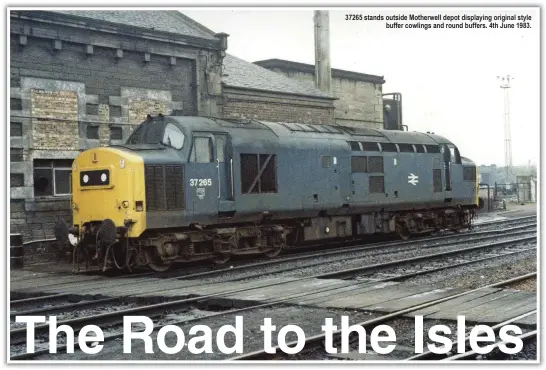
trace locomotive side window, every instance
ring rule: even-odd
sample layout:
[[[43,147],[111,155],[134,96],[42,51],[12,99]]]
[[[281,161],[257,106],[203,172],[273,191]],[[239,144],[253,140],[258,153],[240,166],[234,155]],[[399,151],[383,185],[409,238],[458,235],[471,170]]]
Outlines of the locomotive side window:
[[[476,168],[472,166],[473,167],[463,167],[463,181],[476,181]]]
[[[366,156],[362,156],[360,157],[352,157],[351,159],[351,163],[352,173],[366,173],[367,171],[367,158]]]
[[[322,156],[321,160],[321,164],[323,168],[329,168],[331,164],[331,160],[330,156]]]
[[[349,141],[348,143],[350,144],[352,152],[353,151],[360,151],[361,149],[359,143],[354,141]]]
[[[440,149],[438,145],[425,145],[425,147],[427,151],[427,153],[440,153]]]
[[[200,163],[209,163],[213,161],[212,146],[212,140],[209,138],[195,137],[193,141],[193,145],[191,154],[190,159],[191,162]]]
[[[273,193],[277,193],[276,162],[276,155],[270,154],[240,154],[241,166],[241,190],[243,194]]]
[[[220,135],[216,136],[216,159],[220,162],[224,162],[225,144],[225,136],[221,136]]]
[[[379,156],[372,156],[368,157],[368,163],[367,168],[369,173],[383,173],[384,169],[383,162],[383,157]]]
[[[372,151],[377,152],[381,151],[379,149],[378,143],[372,142],[361,142],[361,144],[364,152],[365,151]]]
[[[397,152],[397,149],[395,144],[391,143],[382,143],[380,144],[383,152]]]
[[[461,160],[460,155],[458,150],[455,146],[451,145],[448,145],[450,151],[451,157],[451,163],[457,164],[461,164]]]
[[[176,149],[182,149],[184,142],[184,135],[179,128],[174,125],[170,123],[166,125],[163,137],[163,144],[168,145]]]
[[[400,152],[409,152],[413,153],[414,151],[413,145],[411,144],[398,144],[398,145]]]
[[[416,152],[419,153],[425,153],[425,149],[424,145],[420,144],[415,144]]]
[[[276,155],[268,155],[260,154],[260,168],[263,169],[259,181],[259,192],[264,193],[277,192],[276,173]]]

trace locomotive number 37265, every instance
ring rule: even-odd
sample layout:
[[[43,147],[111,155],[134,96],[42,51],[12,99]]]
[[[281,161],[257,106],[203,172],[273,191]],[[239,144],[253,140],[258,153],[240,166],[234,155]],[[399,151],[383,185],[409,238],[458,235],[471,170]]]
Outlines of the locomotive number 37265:
[[[206,179],[190,179],[190,186],[211,186],[212,184],[212,182],[210,178]]]

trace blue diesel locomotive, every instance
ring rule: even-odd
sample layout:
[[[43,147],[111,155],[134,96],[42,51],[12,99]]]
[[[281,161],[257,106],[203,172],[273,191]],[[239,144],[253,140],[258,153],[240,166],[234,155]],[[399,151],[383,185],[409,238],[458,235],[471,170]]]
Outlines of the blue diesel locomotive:
[[[233,255],[262,254],[272,257],[286,249],[324,241],[362,238],[379,233],[396,233],[405,240],[412,235],[448,229],[454,231],[470,227],[478,204],[477,165],[461,156],[456,146],[444,137],[427,133],[322,125],[167,116],[149,118],[139,125],[124,145],[94,148],[83,152],[74,160],[72,178],[73,225],[57,224],[56,235],[62,241],[70,240],[79,257],[85,255],[105,266],[110,263],[120,268],[147,265],[158,271],[166,270],[174,262],[206,259],[225,264]]]

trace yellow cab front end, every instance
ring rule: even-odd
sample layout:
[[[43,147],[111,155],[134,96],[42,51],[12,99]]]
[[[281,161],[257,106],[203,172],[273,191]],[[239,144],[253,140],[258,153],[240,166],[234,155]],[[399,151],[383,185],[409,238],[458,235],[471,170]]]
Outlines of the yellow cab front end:
[[[79,231],[81,236],[85,229],[101,223],[108,219],[112,221],[118,231],[122,230],[126,237],[135,238],[141,235],[146,228],[145,209],[145,188],[144,167],[142,157],[127,151],[109,147],[100,147],[83,151],[73,162],[72,175],[72,204],[73,224]]]

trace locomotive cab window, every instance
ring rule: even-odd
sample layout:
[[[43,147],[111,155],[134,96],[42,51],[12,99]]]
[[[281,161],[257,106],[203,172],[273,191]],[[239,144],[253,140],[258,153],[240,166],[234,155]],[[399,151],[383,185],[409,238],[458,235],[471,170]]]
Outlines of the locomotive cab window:
[[[171,123],[166,123],[159,121],[144,122],[139,126],[127,140],[126,144],[159,144],[171,147],[178,150],[183,148],[185,137],[181,130],[175,125]]]
[[[184,135],[179,128],[172,124],[168,123],[165,128],[163,138],[163,144],[170,146],[176,149],[182,149],[184,142]]]
[[[457,147],[456,147],[452,145],[448,145],[449,151],[450,149],[451,163],[456,164],[461,164],[461,158],[458,150]]]
[[[202,137],[195,137],[193,140],[193,144],[191,153],[190,157],[190,161],[196,163],[208,163],[213,162],[213,150],[212,141],[210,138]]]

